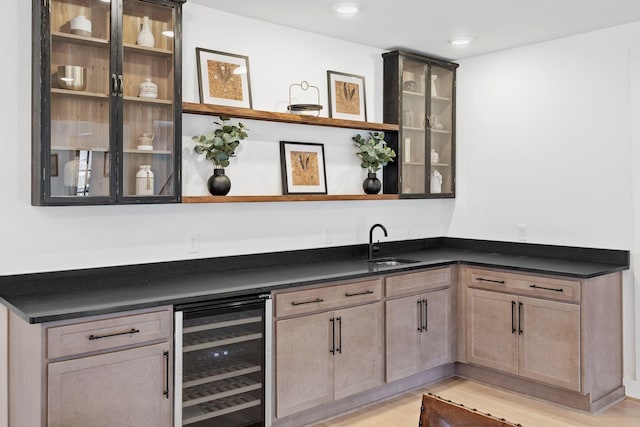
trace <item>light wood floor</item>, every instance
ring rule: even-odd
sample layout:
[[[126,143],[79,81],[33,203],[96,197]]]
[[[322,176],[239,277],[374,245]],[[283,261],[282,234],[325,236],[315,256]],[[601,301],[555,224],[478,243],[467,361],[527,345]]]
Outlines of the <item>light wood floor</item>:
[[[453,377],[423,389],[419,389],[319,424],[315,427],[417,427],[418,423],[422,394],[430,392],[451,400],[506,419],[514,423],[520,423],[524,427],[563,427],[567,426],[584,427],[640,427],[640,400],[628,398],[614,406],[596,415],[591,415],[562,407],[514,393]]]

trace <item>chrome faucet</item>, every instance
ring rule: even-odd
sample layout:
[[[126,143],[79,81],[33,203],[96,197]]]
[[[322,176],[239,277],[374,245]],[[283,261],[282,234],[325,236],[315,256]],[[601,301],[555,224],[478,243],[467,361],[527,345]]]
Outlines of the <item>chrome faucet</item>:
[[[379,224],[375,224],[370,228],[369,233],[368,255],[368,259],[373,259],[373,254],[374,252],[379,250],[378,246],[373,244],[373,233],[374,229],[379,227],[383,230],[385,238],[386,237],[388,236],[387,230],[383,225],[378,223]]]

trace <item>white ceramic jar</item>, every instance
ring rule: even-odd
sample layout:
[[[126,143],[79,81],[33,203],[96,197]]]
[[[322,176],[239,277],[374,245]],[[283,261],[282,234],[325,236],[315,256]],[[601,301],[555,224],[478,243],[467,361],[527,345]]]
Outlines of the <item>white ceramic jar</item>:
[[[144,82],[140,83],[138,96],[142,98],[148,98],[153,99],[157,98],[158,94],[158,86],[152,82],[150,78],[146,78]]]
[[[91,36],[92,30],[92,22],[83,15],[78,15],[70,20],[70,33],[83,36]]]
[[[155,44],[155,39],[151,31],[150,21],[148,16],[144,16],[141,30],[137,38],[136,43],[141,46],[153,48]]]
[[[140,165],[137,173],[136,174],[136,196],[146,196],[153,195],[154,185],[154,175],[152,171],[150,165]]]
[[[441,193],[442,189],[443,176],[442,178],[442,176],[437,170],[433,172],[431,179],[431,183],[430,187],[431,189],[431,193]]]

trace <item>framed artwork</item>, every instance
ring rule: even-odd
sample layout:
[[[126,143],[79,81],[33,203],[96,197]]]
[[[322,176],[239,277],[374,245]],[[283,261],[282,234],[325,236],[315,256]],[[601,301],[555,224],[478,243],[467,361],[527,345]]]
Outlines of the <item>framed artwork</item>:
[[[327,73],[329,100],[329,117],[340,119],[363,121],[367,121],[365,90],[365,78],[361,76],[333,71],[328,70]]]
[[[236,107],[252,108],[249,66],[249,58],[245,56],[199,48],[196,49],[200,103],[222,105]]]
[[[305,143],[284,141],[280,141],[281,170],[282,178],[283,194],[327,194],[327,189],[325,168],[324,145],[317,143]]]
[[[58,154],[51,154],[50,163],[50,172],[51,177],[56,177],[59,175],[58,172]]]

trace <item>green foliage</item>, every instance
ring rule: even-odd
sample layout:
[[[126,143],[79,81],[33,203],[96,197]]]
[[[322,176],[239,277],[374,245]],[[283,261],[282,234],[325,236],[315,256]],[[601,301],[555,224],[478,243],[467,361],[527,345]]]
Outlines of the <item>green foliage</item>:
[[[239,146],[240,141],[248,137],[247,128],[240,122],[236,125],[227,124],[229,117],[220,116],[220,122],[214,121],[214,124],[219,126],[214,131],[206,133],[202,135],[191,137],[196,144],[193,150],[198,154],[205,154],[206,159],[213,161],[214,165],[224,168],[230,165],[229,159],[235,156],[235,149]]]
[[[357,149],[356,155],[361,159],[361,167],[366,169],[370,172],[375,172],[385,165],[396,157],[395,151],[386,145],[383,132],[370,132],[369,137],[365,139],[359,134],[352,138],[355,141]]]

